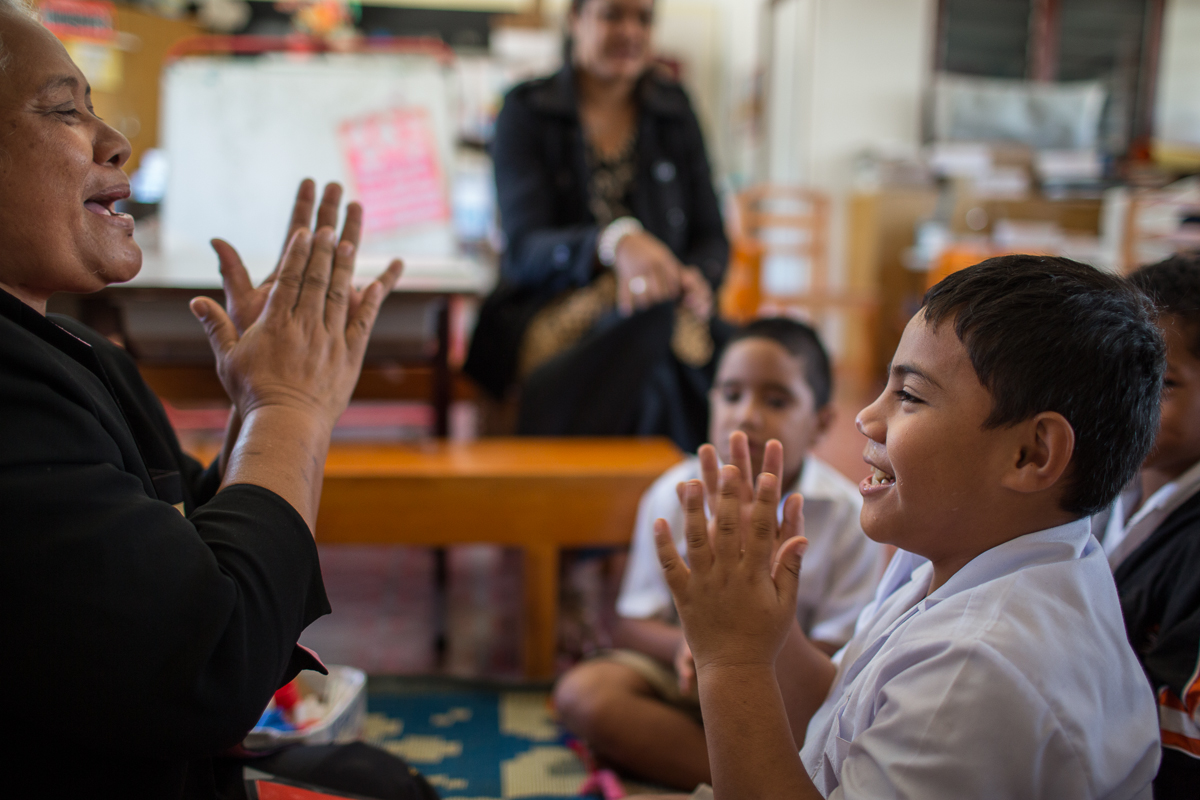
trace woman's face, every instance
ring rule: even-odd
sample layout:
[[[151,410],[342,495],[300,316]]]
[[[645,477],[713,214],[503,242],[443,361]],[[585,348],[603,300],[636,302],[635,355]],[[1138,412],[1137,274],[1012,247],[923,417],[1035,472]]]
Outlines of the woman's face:
[[[0,77],[0,285],[29,304],[40,308],[51,294],[61,291],[86,292],[134,277],[141,266],[141,251],[133,239],[133,218],[113,211],[114,202],[129,196],[129,182],[121,168],[130,155],[129,141],[93,114],[87,82],[56,38],[35,21],[0,11],[0,39],[12,55]]]
[[[600,80],[632,80],[638,78],[649,63],[654,1],[650,0],[584,0],[581,8],[570,16],[569,22],[573,44],[574,64]]]

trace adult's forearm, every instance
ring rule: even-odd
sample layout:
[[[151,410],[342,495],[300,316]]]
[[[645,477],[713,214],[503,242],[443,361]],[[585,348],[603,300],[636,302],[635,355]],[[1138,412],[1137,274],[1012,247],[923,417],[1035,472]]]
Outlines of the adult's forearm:
[[[321,419],[318,415],[283,406],[271,405],[252,410],[246,415],[230,455],[221,488],[235,484],[253,484],[273,491],[294,507],[304,519],[310,530],[314,530],[332,427],[331,421]]]
[[[231,407],[230,415],[227,424],[222,449],[218,456],[218,475],[223,479],[234,448],[236,446],[243,422],[243,418],[239,409],[236,404]]]
[[[810,720],[823,703],[836,675],[836,668],[829,656],[815,645],[801,630],[798,623],[794,623],[776,661],[775,672],[794,740],[798,749],[803,746],[806,731]]]
[[[699,670],[699,689],[716,800],[741,800],[748,797],[757,800],[819,800],[820,796],[804,769],[789,726],[789,721],[773,669],[767,665],[719,665],[709,664]]]
[[[675,655],[683,639],[682,629],[656,619],[643,619],[619,618],[613,630],[613,641],[616,646],[641,652],[669,665],[674,662]]]

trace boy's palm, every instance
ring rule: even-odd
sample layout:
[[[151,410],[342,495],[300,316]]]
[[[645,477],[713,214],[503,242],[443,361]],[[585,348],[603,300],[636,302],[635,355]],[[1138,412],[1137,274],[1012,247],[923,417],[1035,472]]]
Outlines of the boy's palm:
[[[787,499],[782,527],[776,518],[780,490],[778,474],[763,472],[755,492],[736,465],[727,465],[720,470],[712,520],[706,519],[703,484],[691,480],[684,489],[688,565],[679,557],[665,520],[658,520],[655,526],[658,554],[699,671],[710,665],[773,665],[794,618],[800,560],[808,541],[802,538],[803,527],[800,496]]]

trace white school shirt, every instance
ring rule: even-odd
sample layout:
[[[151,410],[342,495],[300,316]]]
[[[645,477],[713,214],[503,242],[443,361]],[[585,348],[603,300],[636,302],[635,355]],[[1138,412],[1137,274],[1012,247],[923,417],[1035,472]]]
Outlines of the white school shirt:
[[[872,599],[877,579],[883,569],[883,548],[865,536],[858,521],[862,502],[857,486],[816,457],[805,458],[797,485],[787,490],[789,495],[798,489],[804,500],[805,535],[809,541],[800,576],[797,617],[802,628],[812,639],[840,644],[849,640],[860,610]],[[674,608],[669,588],[663,576],[654,541],[653,522],[660,517],[667,520],[680,554],[686,555],[684,516],[676,491],[677,483],[700,478],[699,458],[691,457],[666,472],[645,492],[640,503],[630,553],[616,610],[622,617],[639,619],[673,616]]]
[[[822,795],[831,798],[1019,798],[1023,800],[1061,800],[1065,798],[1148,798],[1161,755],[1154,696],[1127,641],[1114,583],[1103,552],[1085,517],[1062,526],[1018,537],[976,557],[927,597],[933,566],[926,561],[903,580],[907,559],[896,558],[882,581],[896,588],[863,613],[853,640],[835,658],[839,668],[829,695],[809,724],[800,759]]]
[[[1100,540],[1108,557],[1110,567],[1114,570],[1131,554],[1176,510],[1200,491],[1200,462],[1197,462],[1176,479],[1164,485],[1148,498],[1136,512],[1130,515],[1129,511],[1140,499],[1140,483],[1137,477],[1114,501],[1111,506],[1093,517],[1092,530]]]

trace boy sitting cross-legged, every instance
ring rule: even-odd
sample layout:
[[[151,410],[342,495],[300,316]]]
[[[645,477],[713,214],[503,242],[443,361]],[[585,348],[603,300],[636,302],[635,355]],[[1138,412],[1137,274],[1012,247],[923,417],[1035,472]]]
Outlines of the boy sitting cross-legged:
[[[1166,343],[1166,369],[1157,438],[1138,475],[1106,511],[1093,517],[1093,530],[1104,546],[1113,569],[1129,640],[1157,697],[1164,757],[1153,786],[1156,800],[1193,800],[1200,795],[1200,529],[1200,255],[1180,255],[1136,271],[1129,279],[1159,308],[1158,325]]]
[[[908,573],[912,558],[895,558],[848,644],[830,663],[791,628],[792,605],[805,544],[799,498],[788,499],[781,527],[775,514],[780,482],[767,466],[754,492],[735,467],[724,466],[714,522],[705,520],[702,483],[686,486],[687,566],[676,550],[666,523],[656,525],[658,552],[695,659],[716,798],[1114,798],[1147,797],[1160,758],[1154,699],[1126,639],[1117,595],[1103,550],[1091,535],[1088,516],[1111,502],[1148,452],[1157,423],[1164,348],[1144,299],[1120,279],[1065,259],[1008,255],[949,276],[931,290],[897,346],[884,393],[857,417],[874,475],[861,483],[863,529],[873,538],[928,560]],[[774,667],[780,650],[795,647],[811,655],[802,703],[779,683]],[[791,715],[809,719],[805,737],[794,737]]]
[[[687,789],[709,780],[707,752],[695,689],[694,670],[655,551],[653,524],[658,516],[670,519],[678,532],[677,549],[684,550],[678,485],[707,472],[714,485],[720,462],[739,464],[749,473],[761,470],[766,442],[775,438],[785,443],[786,462],[781,466],[785,495],[798,491],[806,497],[810,563],[801,581],[794,613],[798,627],[831,655],[851,637],[859,611],[869,602],[882,569],[881,547],[865,537],[858,522],[862,503],[856,486],[809,452],[830,424],[832,380],[828,357],[816,333],[809,326],[789,318],[759,319],[734,333],[721,356],[710,398],[710,444],[666,473],[643,495],[617,610],[619,618],[613,637],[620,648],[581,664],[562,677],[554,695],[559,715],[569,730],[584,739],[603,761],[658,784]]]

